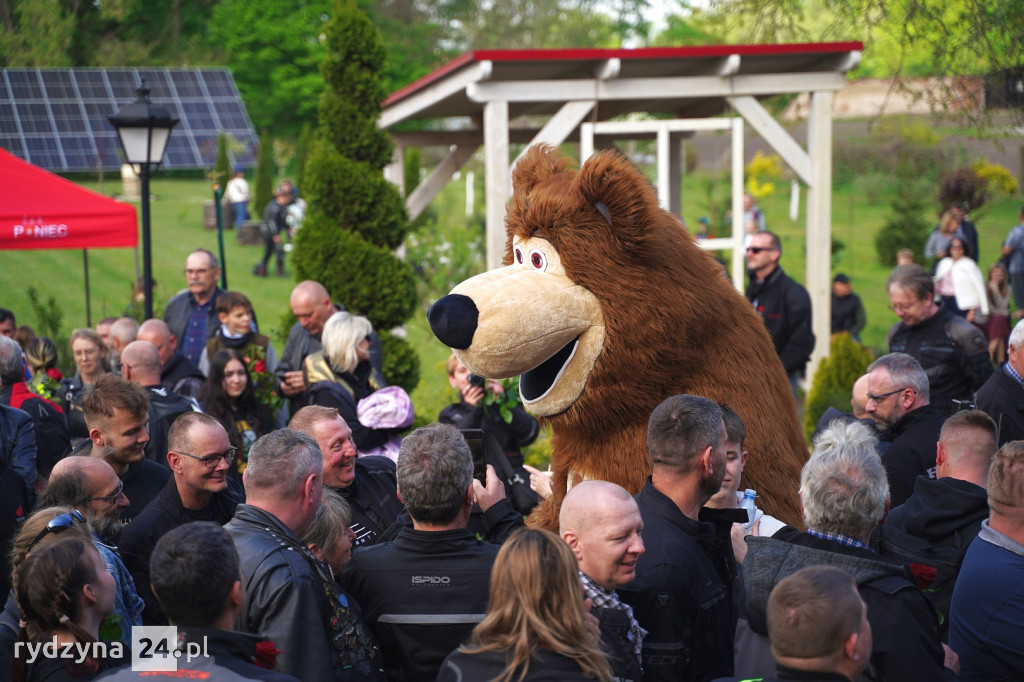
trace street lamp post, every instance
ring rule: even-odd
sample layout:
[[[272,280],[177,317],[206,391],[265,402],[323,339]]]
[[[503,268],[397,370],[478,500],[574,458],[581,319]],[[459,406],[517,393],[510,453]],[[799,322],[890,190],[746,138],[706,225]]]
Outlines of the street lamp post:
[[[124,106],[114,115],[107,118],[117,131],[127,162],[140,167],[142,214],[143,263],[145,319],[153,318],[151,244],[150,236],[149,183],[150,171],[156,169],[162,161],[171,130],[179,121],[171,115],[166,107],[153,104],[149,98],[149,90],[143,80],[136,90],[137,100]]]

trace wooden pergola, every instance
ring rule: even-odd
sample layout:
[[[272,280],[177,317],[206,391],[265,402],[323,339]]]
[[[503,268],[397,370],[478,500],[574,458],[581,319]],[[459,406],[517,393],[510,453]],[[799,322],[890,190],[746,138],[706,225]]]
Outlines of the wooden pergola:
[[[830,348],[832,97],[846,82],[846,73],[860,64],[861,42],[834,43],[681,47],[629,49],[487,50],[469,52],[386,98],[378,122],[395,140],[395,157],[386,172],[390,180],[401,186],[404,148],[438,146],[448,149],[444,158],[406,200],[409,216],[416,217],[482,145],[485,157],[487,267],[499,267],[505,242],[504,215],[511,193],[511,145],[580,143],[581,162],[596,148],[608,147],[620,140],[654,136],[658,140],[658,192],[665,208],[678,215],[683,161],[679,141],[694,131],[718,128],[732,130],[732,215],[742,215],[743,125],[753,127],[807,187],[807,287],[813,303],[816,345],[808,375]],[[810,93],[810,112],[805,146],[793,138],[758,101],[767,96]],[[735,220],[733,236],[705,245],[714,249],[731,249],[733,281],[743,289],[742,226]],[[395,129],[408,121],[428,122],[427,130],[404,132]],[[651,120],[621,120],[628,115],[641,113],[664,117]]]

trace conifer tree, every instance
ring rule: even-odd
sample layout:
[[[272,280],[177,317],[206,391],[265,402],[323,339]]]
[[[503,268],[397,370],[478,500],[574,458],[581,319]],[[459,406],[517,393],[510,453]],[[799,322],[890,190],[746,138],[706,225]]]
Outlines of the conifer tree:
[[[250,212],[257,220],[261,219],[264,208],[273,198],[274,168],[271,139],[268,131],[264,131],[260,137],[255,178],[255,185]]]
[[[381,337],[384,348],[384,373],[389,382],[412,392],[419,380],[419,358],[407,342],[389,332],[410,318],[417,305],[413,268],[392,253],[402,243],[409,225],[399,190],[384,178],[382,171],[391,159],[392,147],[389,137],[375,125],[384,93],[378,76],[386,58],[377,29],[353,3],[339,0],[335,15],[325,26],[325,56],[320,68],[326,85],[318,106],[319,128],[305,167],[303,192],[310,208],[296,239],[293,260],[297,280],[312,279],[323,283],[334,300],[343,303],[349,311],[367,316]]]

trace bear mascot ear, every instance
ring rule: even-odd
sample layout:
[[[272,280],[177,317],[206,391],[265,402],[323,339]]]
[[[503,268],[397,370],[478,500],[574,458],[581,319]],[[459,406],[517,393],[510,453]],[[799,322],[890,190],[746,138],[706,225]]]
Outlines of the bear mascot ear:
[[[512,177],[514,191],[517,196],[528,197],[536,186],[568,171],[568,162],[566,158],[560,155],[556,147],[546,144],[539,144],[531,147],[515,166]]]
[[[644,250],[643,243],[649,240],[651,234],[650,223],[668,219],[668,215],[658,209],[659,203],[656,193],[648,181],[623,154],[615,150],[603,150],[590,157],[582,166],[576,179],[578,190],[585,202],[591,205],[607,224],[612,227],[612,233],[625,252],[635,255]]]

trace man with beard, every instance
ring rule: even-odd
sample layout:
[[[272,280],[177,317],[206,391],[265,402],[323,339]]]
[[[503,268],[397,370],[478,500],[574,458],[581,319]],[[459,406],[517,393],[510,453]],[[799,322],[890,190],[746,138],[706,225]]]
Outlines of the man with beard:
[[[126,565],[143,592],[146,603],[143,620],[146,624],[167,624],[167,619],[152,591],[149,571],[150,557],[159,539],[173,528],[194,521],[211,521],[221,525],[230,521],[241,499],[228,489],[227,472],[233,464],[236,453],[223,426],[214,418],[200,412],[186,412],[175,421],[168,434],[168,450],[166,457],[172,476],[159,493],[126,528],[120,544]]]
[[[868,388],[866,409],[875,421],[879,429],[891,437],[892,443],[881,456],[888,477],[892,507],[902,505],[913,494],[916,478],[921,475],[936,479],[936,445],[939,439],[944,417],[937,407],[929,403],[930,388],[928,377],[916,359],[906,353],[891,353],[874,361],[868,368]]]
[[[351,528],[355,535],[354,546],[374,545],[405,508],[397,495],[396,465],[391,459],[379,456],[358,457],[350,428],[334,407],[308,406],[298,411],[290,421],[289,428],[302,432],[316,440],[323,454],[323,485],[335,490],[350,503],[352,514]]]
[[[136,584],[119,555],[117,546],[122,527],[120,512],[130,504],[123,490],[123,484],[111,466],[103,460],[95,457],[73,456],[61,460],[54,466],[41,507],[73,507],[85,516],[92,532],[93,543],[103,559],[108,572],[114,577],[117,588],[115,592],[114,613],[121,616],[121,641],[127,646],[131,646],[131,627],[142,625],[143,600],[139,597]]]
[[[669,397],[651,413],[647,436],[652,473],[636,499],[643,522],[646,551],[637,561],[635,582],[619,589],[622,600],[632,607],[638,624],[649,632],[643,641],[642,656],[645,679],[702,681],[733,674],[733,632],[735,620],[732,592],[736,569],[730,538],[732,520],[746,519],[746,511],[701,509],[720,488],[725,474],[727,435],[719,405],[705,398],[686,394]]]
[[[148,398],[143,388],[114,374],[104,374],[93,385],[92,389],[83,400],[83,410],[92,445],[91,456],[102,459],[111,466],[124,485],[124,493],[128,499],[128,505],[120,509],[121,520],[127,522],[136,516],[160,491],[170,476],[170,471],[165,467],[144,457],[144,448],[149,439],[149,419]]]

